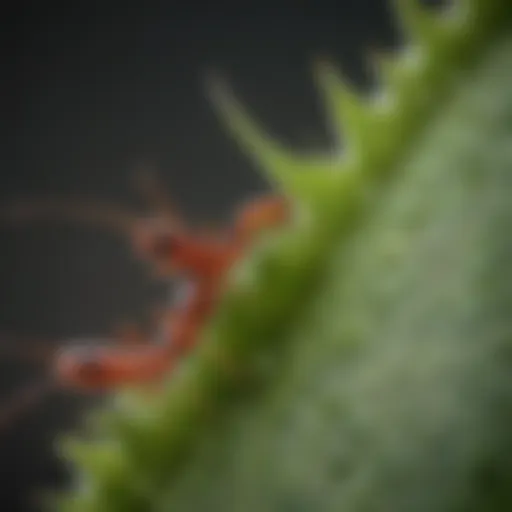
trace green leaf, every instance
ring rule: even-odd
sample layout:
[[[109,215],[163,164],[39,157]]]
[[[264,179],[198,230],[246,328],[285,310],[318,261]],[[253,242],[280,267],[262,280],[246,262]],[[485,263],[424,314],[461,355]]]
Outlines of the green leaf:
[[[79,483],[59,505],[60,511],[233,511],[498,512],[512,509],[512,280],[510,258],[512,251],[512,72],[511,7],[507,0],[461,0],[449,11],[434,15],[405,0],[398,7],[412,43],[383,66],[380,95],[363,100],[344,86],[331,66],[319,73],[331,119],[348,144],[342,158],[309,156],[285,149],[262,130],[224,88],[216,90],[216,104],[234,135],[256,160],[272,182],[282,188],[297,204],[297,218],[287,227],[264,237],[230,274],[228,289],[197,351],[151,402],[134,392],[119,399],[69,458],[74,462]]]

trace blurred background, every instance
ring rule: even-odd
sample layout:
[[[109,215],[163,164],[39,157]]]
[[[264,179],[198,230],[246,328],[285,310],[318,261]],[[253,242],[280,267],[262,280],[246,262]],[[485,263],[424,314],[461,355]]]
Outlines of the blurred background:
[[[67,198],[80,196],[113,201],[133,207],[143,206],[130,180],[134,170],[143,165],[157,169],[166,188],[189,219],[207,223],[226,222],[234,205],[267,188],[265,182],[225,132],[205,96],[204,78],[210,70],[224,74],[241,100],[274,135],[299,149],[328,149],[330,143],[321,101],[314,87],[311,64],[316,56],[330,56],[355,83],[364,88],[372,78],[361,55],[365,49],[393,47],[401,40],[393,28],[389,4],[384,0],[347,0],[343,2],[314,2],[315,7],[280,8],[275,2],[269,9],[213,4],[208,8],[162,2],[142,4],[125,2],[121,8],[92,2],[50,6],[47,2],[17,2],[2,12],[0,36],[3,50],[1,90],[2,116],[0,206],[13,199],[52,196]],[[168,294],[166,286],[151,279],[145,268],[132,257],[127,241],[106,232],[57,222],[12,225],[0,220],[0,346],[16,346],[27,355],[31,349],[26,340],[45,339],[59,344],[72,337],[106,335],[120,320],[145,321],[148,312]],[[53,452],[55,435],[79,426],[81,413],[96,400],[67,393],[54,393],[0,432],[0,509],[8,512],[37,510],[37,490],[66,485],[68,474]],[[0,409],[19,388],[44,378],[47,366],[0,355]]]

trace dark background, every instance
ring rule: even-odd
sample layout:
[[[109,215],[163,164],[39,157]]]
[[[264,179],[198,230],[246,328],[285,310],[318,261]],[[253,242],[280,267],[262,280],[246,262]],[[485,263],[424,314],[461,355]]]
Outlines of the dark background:
[[[1,15],[1,172],[0,205],[13,198],[52,195],[65,197],[81,195],[137,204],[128,176],[143,161],[156,167],[181,208],[193,219],[222,222],[236,203],[265,188],[265,182],[224,131],[205,97],[203,77],[211,69],[223,72],[240,98],[272,133],[290,144],[303,148],[321,149],[330,146],[321,102],[313,83],[311,65],[315,55],[331,56],[359,86],[371,79],[360,56],[365,48],[388,47],[398,41],[385,0],[353,0],[329,3],[315,2],[315,7],[253,9],[215,3],[210,7],[172,7],[173,2],[116,7],[85,2],[51,8],[46,2],[19,2]],[[18,345],[26,352],[31,349],[16,337],[45,338],[57,341],[76,336],[106,334],[119,319],[143,320],[146,312],[163,296],[164,288],[150,279],[143,266],[134,260],[125,241],[98,230],[50,223],[14,228],[0,219],[0,344]],[[32,510],[36,490],[66,483],[66,471],[53,455],[55,435],[80,424],[80,411],[91,403],[64,393],[49,397],[0,433],[0,511]],[[45,377],[45,365],[24,364],[2,356],[0,360],[0,405],[23,384]]]

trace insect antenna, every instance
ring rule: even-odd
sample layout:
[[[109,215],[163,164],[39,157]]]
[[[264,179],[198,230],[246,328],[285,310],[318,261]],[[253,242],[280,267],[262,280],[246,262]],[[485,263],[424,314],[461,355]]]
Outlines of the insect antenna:
[[[0,218],[6,223],[13,225],[45,221],[51,221],[79,223],[98,227],[123,234],[131,233],[134,225],[141,218],[140,214],[107,202],[80,198],[66,198],[46,197],[44,198],[20,199],[7,202],[0,210]]]
[[[32,337],[28,339],[20,336],[15,336],[2,334],[0,337],[0,360],[10,358],[23,363],[50,364],[61,345],[51,340],[39,339],[37,340]]]
[[[58,390],[60,386],[56,380],[52,379],[43,379],[30,383],[16,392],[9,398],[7,402],[0,404],[0,432],[4,431],[14,424],[25,414],[30,411],[39,404],[53,392]]]
[[[163,184],[157,172],[145,166],[140,166],[132,175],[132,182],[133,186],[137,192],[142,197],[146,204],[154,214],[156,216],[163,219],[175,228],[182,229],[186,229],[186,224],[182,215],[169,195],[165,192],[166,188]]]

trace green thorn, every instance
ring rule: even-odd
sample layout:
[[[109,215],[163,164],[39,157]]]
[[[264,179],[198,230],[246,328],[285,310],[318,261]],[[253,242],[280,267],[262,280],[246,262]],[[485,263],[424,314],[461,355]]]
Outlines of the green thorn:
[[[325,203],[325,194],[335,189],[340,178],[337,172],[338,164],[334,159],[320,159],[305,155],[297,155],[287,150],[269,136],[247,112],[230,91],[227,85],[218,77],[210,77],[208,84],[208,92],[214,106],[226,124],[231,134],[243,148],[249,152],[272,183],[283,190],[285,194],[306,204],[317,202],[320,196]]]
[[[286,189],[289,183],[293,179],[291,170],[293,158],[254,121],[234,96],[225,83],[217,77],[210,77],[209,84],[209,94],[215,108],[226,123],[229,130],[240,145],[249,152],[259,162],[270,179]]]
[[[431,46],[437,44],[441,38],[442,40],[447,32],[445,25],[443,21],[444,16],[435,9],[427,7],[419,0],[394,0],[395,10],[400,23],[404,30],[409,41],[424,45]]]
[[[360,96],[337,71],[333,65],[328,61],[324,59],[318,59],[315,64],[315,73],[316,81],[318,85],[324,93],[327,110],[331,117],[331,123],[337,135],[340,139],[346,138],[347,142],[344,149],[349,152],[356,152],[359,157],[363,152],[364,145],[363,136],[368,113],[367,108]]]
[[[397,83],[397,78],[400,74],[401,70],[398,51],[371,48],[366,53],[366,57],[370,71],[375,76],[377,83],[377,85],[382,92],[382,94],[390,94],[395,91]]]

